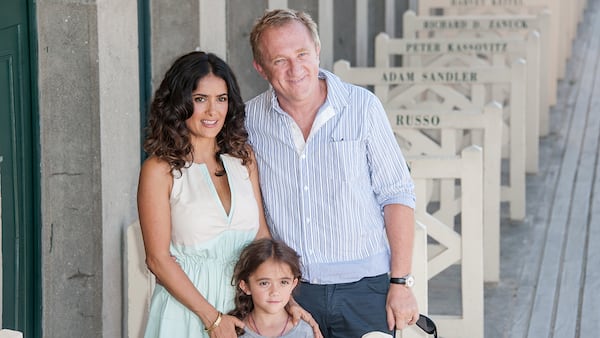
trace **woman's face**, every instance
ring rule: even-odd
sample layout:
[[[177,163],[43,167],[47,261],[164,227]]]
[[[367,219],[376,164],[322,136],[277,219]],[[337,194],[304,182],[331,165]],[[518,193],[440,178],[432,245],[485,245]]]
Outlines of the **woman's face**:
[[[186,120],[186,125],[192,138],[201,138],[214,139],[223,127],[228,109],[228,101],[227,86],[225,81],[211,73],[209,73],[198,81],[196,88],[192,93],[192,99],[194,106],[194,110],[192,116]]]

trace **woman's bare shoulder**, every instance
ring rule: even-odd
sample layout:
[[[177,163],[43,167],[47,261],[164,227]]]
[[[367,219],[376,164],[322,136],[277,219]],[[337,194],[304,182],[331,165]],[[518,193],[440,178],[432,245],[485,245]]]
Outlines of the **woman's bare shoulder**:
[[[151,156],[144,161],[141,168],[141,176],[149,176],[155,178],[163,177],[164,178],[171,178],[171,169],[170,164],[166,161],[159,158],[155,156]]]

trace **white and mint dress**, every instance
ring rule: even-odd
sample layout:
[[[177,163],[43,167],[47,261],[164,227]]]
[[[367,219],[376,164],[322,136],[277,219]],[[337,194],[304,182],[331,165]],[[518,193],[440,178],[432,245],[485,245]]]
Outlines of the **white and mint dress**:
[[[255,238],[259,225],[258,208],[247,168],[241,164],[241,160],[227,155],[221,155],[231,192],[231,205],[229,215],[224,209],[205,165],[193,163],[187,168],[183,168],[181,176],[175,173],[170,199],[172,228],[171,237],[171,251],[184,271],[203,296],[218,310],[224,313],[234,309],[234,289],[231,283],[232,271],[242,248]],[[200,319],[174,298],[161,286],[157,284],[152,297],[149,316],[145,333],[145,338],[158,337],[196,338],[208,336]]]

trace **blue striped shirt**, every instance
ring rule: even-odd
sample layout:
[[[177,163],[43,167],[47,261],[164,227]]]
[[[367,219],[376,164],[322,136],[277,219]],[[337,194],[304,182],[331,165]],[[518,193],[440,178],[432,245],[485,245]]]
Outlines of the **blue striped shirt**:
[[[390,204],[401,204],[414,208],[415,199],[413,182],[382,105],[376,96],[364,88],[342,82],[336,75],[321,69],[318,76],[327,80],[327,98],[317,114],[310,133],[305,143],[300,129],[292,118],[280,108],[275,93],[272,88],[247,102],[247,127],[257,160],[267,222],[274,238],[283,240],[300,254],[303,266],[303,279],[315,284],[345,283],[389,272],[390,256],[383,216],[383,206]]]

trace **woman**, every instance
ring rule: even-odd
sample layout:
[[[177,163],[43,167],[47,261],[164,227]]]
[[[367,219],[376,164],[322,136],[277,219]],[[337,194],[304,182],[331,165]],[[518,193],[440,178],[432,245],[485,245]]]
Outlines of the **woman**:
[[[234,289],[231,284],[232,270],[242,247],[256,238],[269,237],[262,206],[256,164],[253,153],[247,142],[247,133],[244,126],[244,106],[235,76],[225,62],[213,54],[201,52],[193,52],[179,57],[167,72],[152,102],[144,148],[150,157],[142,164],[138,190],[138,209],[146,254],[146,263],[159,282],[153,295],[145,337],[235,337],[235,328],[244,326],[243,322],[233,316],[222,314],[234,308]]]

